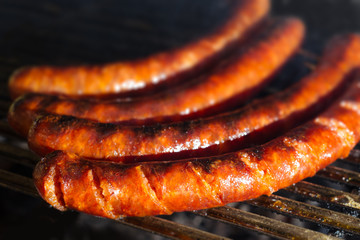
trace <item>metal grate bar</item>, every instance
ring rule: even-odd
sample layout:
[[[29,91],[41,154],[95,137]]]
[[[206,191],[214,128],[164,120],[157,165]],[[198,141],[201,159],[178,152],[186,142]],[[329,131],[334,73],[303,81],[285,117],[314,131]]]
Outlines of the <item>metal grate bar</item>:
[[[263,207],[302,218],[333,227],[347,230],[356,233],[360,233],[360,221],[349,216],[325,209],[313,207],[313,206],[280,197],[272,196],[270,197],[261,197],[255,200],[249,201],[250,204]],[[303,183],[299,183],[295,186],[291,186],[287,190],[309,196],[319,199],[340,204],[349,205],[352,207],[356,207],[359,202],[359,197],[340,191],[305,182]],[[29,167],[33,167],[35,163],[39,160],[39,157],[27,150],[4,143],[0,143],[0,153],[4,160],[16,162]],[[266,234],[283,238],[285,236],[277,236],[281,231],[282,225],[279,229],[272,229],[273,232]],[[234,224],[234,221],[229,221],[223,218],[223,217],[219,219],[210,212],[208,217]],[[250,224],[247,221],[235,221],[236,225]],[[257,228],[255,226],[245,226],[251,229]],[[340,199],[347,199],[347,201],[340,201]]]
[[[214,219],[229,223],[249,229],[262,232],[268,235],[286,239],[296,237],[301,239],[302,235],[306,239],[325,239],[329,236],[289,224],[284,223],[254,214],[231,208],[227,208],[226,212],[223,208],[206,210],[206,214],[200,210],[199,214]],[[169,237],[168,235],[175,232],[168,229],[178,228],[178,224],[167,220],[171,226],[164,227],[163,219],[149,218],[123,218],[122,223],[148,231]],[[0,147],[0,154],[3,160],[16,162],[32,168],[39,158],[27,150],[7,144],[1,142]],[[331,219],[330,224],[327,218],[317,212],[311,216],[314,219],[318,219],[317,222],[322,224],[345,229],[351,232],[359,233],[356,223],[352,225],[345,224],[341,225],[341,223],[348,223],[348,220],[338,221]],[[0,173],[5,172],[4,179],[0,179],[2,183],[0,185],[7,187],[13,186],[13,189],[26,193],[27,189],[22,187],[21,184],[9,182],[8,172],[2,170]],[[295,214],[290,208],[294,206],[290,204],[296,201],[286,199],[281,201],[281,204],[287,203],[287,208],[282,207],[282,213]],[[275,202],[270,198],[263,197],[252,201],[262,201],[264,207],[268,209],[279,210],[274,208],[269,202]],[[308,195],[311,194],[309,184],[298,183],[296,190],[303,193],[308,189]],[[11,136],[12,131],[6,122],[2,121],[0,125],[0,131],[8,131]],[[330,195],[334,192],[329,192],[327,188],[323,187],[323,191],[328,193],[328,195],[324,194],[320,196],[330,198]],[[343,196],[349,197],[350,195],[338,190]],[[163,228],[170,231],[167,233],[162,233],[161,231]],[[176,234],[174,237],[183,239],[184,235],[181,236]],[[318,208],[322,211],[328,213],[330,210]],[[299,215],[306,215],[306,210]],[[331,214],[339,215],[339,213],[331,212]],[[333,202],[336,202],[337,198],[333,198]],[[350,204],[355,204],[350,199]],[[319,191],[319,187],[315,190]],[[32,194],[31,191],[27,194]],[[233,213],[234,210],[237,214]],[[219,213],[222,213],[220,217]],[[344,215],[350,218],[350,216]],[[355,203],[359,201],[358,199]]]
[[[340,206],[344,207],[348,207],[356,209],[360,209],[360,196],[342,191],[312,183],[304,181],[302,181],[286,188],[285,190],[291,192],[302,195],[306,197],[314,200],[321,201],[334,204]],[[0,143],[0,153],[2,156],[1,158],[11,162],[19,163],[25,166],[32,167],[39,161],[39,157],[28,150],[22,149],[9,144],[4,143]]]
[[[135,227],[154,233],[167,237],[174,239],[201,239],[223,240],[230,239],[224,237],[193,228],[167,220],[157,217],[146,217],[142,218],[138,217],[128,217],[122,219],[116,220],[117,222]],[[39,197],[38,193],[33,184],[32,179],[0,169],[0,186],[1,186],[35,197]]]
[[[16,133],[15,132],[9,125],[6,121],[2,120],[0,120],[0,132],[2,136],[11,137],[9,138],[20,140],[24,140],[21,136]]]
[[[353,171],[347,170],[342,168],[331,166],[329,166],[324,169],[319,171],[316,175],[316,176],[331,180],[332,181],[338,182],[357,187],[360,187],[360,173]]]
[[[268,235],[284,239],[336,239],[324,234],[309,230],[286,223],[237,209],[228,207],[220,207],[211,209],[198,211],[198,214],[209,218],[243,227],[249,229],[264,233]],[[134,217],[129,217],[117,220],[118,222],[168,237],[174,239],[229,239],[176,223],[157,217],[146,217],[142,218]],[[2,186],[26,194],[36,197],[39,197],[31,179],[9,172],[0,169],[0,186]]]
[[[158,234],[175,239],[201,239],[208,240],[206,239],[219,240],[227,240],[231,238],[223,237],[213,234],[200,230],[167,220],[157,217],[142,217],[144,218],[136,217],[128,217],[123,219],[117,220],[117,221],[130,226],[139,228],[143,230],[152,232],[153,233]]]
[[[21,148],[17,146],[13,146],[13,145],[2,142],[0,142],[0,154],[10,156],[13,158],[19,158],[17,159],[24,161],[22,162],[27,162],[27,161],[32,163],[32,166],[39,161],[39,156],[31,152],[30,150]]]
[[[54,61],[59,62],[77,61],[86,59],[90,62],[104,61],[116,55],[103,56],[99,59],[99,50],[86,52],[84,48],[95,47],[105,43],[107,49],[112,49],[116,52],[122,52],[128,45],[127,41],[116,41],[122,38],[138,42],[146,42],[151,45],[132,49],[132,55],[125,51],[123,57],[135,57],[150,50],[155,51],[159,48],[168,48],[183,42],[188,38],[184,35],[195,36],[198,32],[192,29],[193,22],[180,18],[180,25],[185,26],[182,31],[167,29],[147,29],[143,35],[142,27],[153,27],[145,20],[155,14],[146,8],[139,12],[135,2],[129,6],[125,5],[121,7],[122,11],[131,14],[120,17],[126,21],[119,21],[119,15],[112,5],[97,5],[93,3],[86,5],[86,11],[91,12],[93,7],[101,7],[102,11],[96,11],[102,14],[90,14],[79,9],[74,9],[78,15],[75,25],[68,21],[74,18],[63,19],[67,12],[73,14],[73,8],[59,8],[55,4],[51,8],[43,7],[39,4],[32,4],[24,0],[16,2],[6,0],[1,5],[5,8],[0,10],[5,14],[5,19],[9,16],[23,20],[30,19],[35,22],[42,22],[55,16],[61,16],[59,23],[54,25],[61,30],[66,30],[66,34],[60,38],[55,34],[49,34],[48,24],[37,34],[32,34],[30,30],[23,33],[31,39],[27,44],[16,44],[11,46],[19,46],[13,59],[0,59],[1,66],[0,71],[4,81],[8,75],[17,66],[30,63]],[[223,207],[199,211],[200,215],[263,233],[275,237],[285,239],[333,239],[333,237],[266,217],[229,207]],[[226,239],[221,237],[157,217],[133,218],[126,217],[118,222],[167,237],[175,239]],[[300,182],[284,190],[312,199],[355,209],[360,209],[360,196],[306,182]],[[0,144],[0,160],[18,163],[31,169],[40,158],[20,146],[25,146],[25,141],[17,135],[13,131],[6,122],[0,120],[0,138],[9,142]],[[32,179],[0,169],[0,185],[33,196],[38,196],[33,184]],[[292,200],[275,196],[259,198],[253,201],[263,201],[265,209],[276,210],[268,206],[274,203],[287,206],[282,208],[282,214],[294,216],[293,209],[299,210],[301,215],[307,213],[307,206]],[[358,186],[360,179],[359,174],[339,168],[328,167],[320,172],[317,176],[344,183],[354,186]],[[67,57],[69,53],[59,56],[55,59],[45,51],[64,46],[71,52],[72,60]],[[10,102],[2,101],[0,105],[0,116],[6,116]],[[39,51],[31,45],[37,38],[47,43]],[[312,60],[316,61],[318,57],[310,52],[300,51],[302,55]],[[164,20],[167,12],[164,8],[163,14],[155,16],[155,24]],[[341,160],[356,164],[360,164],[360,151],[357,158]],[[133,19],[142,21],[146,25],[134,25]],[[324,209],[320,209],[326,213],[338,215],[339,213]],[[110,36],[113,38],[99,38],[94,36],[97,34]],[[159,38],[159,34],[164,34],[168,37],[166,40]],[[0,98],[5,99],[8,95],[5,90]],[[324,219],[316,221],[325,225]],[[317,213],[313,218],[322,218]],[[313,68],[312,64],[305,63],[308,67]],[[1,86],[5,89],[6,81]],[[350,216],[340,214],[345,218]],[[5,56],[14,54],[10,52]]]
[[[223,239],[227,239],[229,238],[222,237],[206,232],[172,222],[171,221],[156,217],[148,217],[142,218],[130,217],[117,220],[118,222],[147,231],[167,237],[175,239],[212,239],[216,240]],[[0,169],[0,186],[12,189],[31,196],[38,197],[39,196],[33,184],[32,179]],[[33,167],[39,159],[39,157],[26,150],[4,143],[0,143],[0,150],[1,160],[18,163],[28,167]]]
[[[3,114],[5,113],[5,115],[8,111],[10,107],[11,103],[10,101],[2,100],[0,100],[0,113]]]
[[[39,157],[28,150],[27,150],[14,146],[4,143],[0,143],[0,155],[2,160],[6,160],[10,162],[14,162],[31,168],[35,166],[35,164],[39,161]]]
[[[200,211],[198,213],[203,216],[230,224],[253,230],[262,232],[268,235],[278,237],[284,239],[290,239],[296,237],[302,239],[327,239],[326,235],[313,231],[308,230],[300,227],[285,223],[265,217],[233,208],[225,207],[218,208]],[[31,153],[30,151],[26,150],[6,144],[0,144],[0,154],[3,160],[11,161],[31,167],[38,161],[38,157]],[[125,218],[121,220],[126,224],[140,228],[147,228],[143,230],[159,232],[162,228],[158,228],[164,223],[155,221],[155,226],[149,218]],[[33,189],[32,180],[23,176],[19,183],[23,182],[30,181]],[[172,226],[166,227],[167,230],[177,226],[177,224],[170,221],[169,222],[176,225]],[[24,193],[28,192],[22,188],[17,188],[13,190],[19,190]],[[0,175],[4,172],[6,176],[10,174],[6,171],[1,171]],[[11,183],[3,186],[7,187],[11,187]],[[17,182],[15,186],[22,185]],[[140,224],[140,219],[143,219]],[[0,181],[2,181],[1,177]]]
[[[332,181],[339,182],[350,185],[358,187],[360,187],[360,173],[359,173],[341,168],[332,166],[329,166],[324,169],[320,170],[316,175],[316,176],[328,179]],[[19,139],[23,139],[15,133],[10,127],[7,122],[3,121],[0,121],[0,132]],[[358,150],[353,150],[349,157],[351,159],[346,161],[351,161],[357,153]],[[9,150],[6,148],[4,148],[4,150]],[[17,152],[15,151],[10,151],[13,152]],[[1,152],[1,147],[0,150]]]
[[[39,196],[31,178],[28,178],[21,175],[16,174],[0,169],[0,186],[1,186],[23,193],[32,196],[37,197]]]
[[[360,196],[331,188],[308,182],[302,181],[284,189],[285,190],[297,194],[301,195],[309,199],[312,199],[317,201],[321,201],[344,207],[354,208],[355,209],[360,210]]]
[[[291,239],[295,237],[299,239],[330,239],[329,237],[323,234],[285,223],[233,208],[224,207],[198,211],[199,214],[210,218],[254,230],[263,232],[269,235],[285,239]],[[192,239],[227,239],[199,230],[194,231],[194,229],[186,226],[180,226],[176,223],[156,217],[152,217],[140,218],[132,217],[118,220],[119,222],[169,237],[177,239],[186,239],[186,236],[192,236]],[[38,195],[31,179],[29,178],[2,170],[0,170],[0,185],[29,195],[38,197]],[[180,227],[182,231],[178,231]]]
[[[258,215],[234,208],[228,207],[219,207],[206,210],[197,211],[198,214],[214,219],[233,224],[238,226],[243,227],[267,234],[271,236],[283,239],[305,239],[309,240],[314,239],[320,240],[321,239],[336,239],[336,238],[317,232],[286,223],[273,219]]]
[[[274,195],[266,197],[262,196],[253,200],[247,201],[251,205],[264,208],[273,210],[280,213],[293,216],[320,224],[326,225],[332,227],[348,231],[353,233],[360,234],[360,219],[341,213],[334,211],[314,206],[304,203],[290,199]]]

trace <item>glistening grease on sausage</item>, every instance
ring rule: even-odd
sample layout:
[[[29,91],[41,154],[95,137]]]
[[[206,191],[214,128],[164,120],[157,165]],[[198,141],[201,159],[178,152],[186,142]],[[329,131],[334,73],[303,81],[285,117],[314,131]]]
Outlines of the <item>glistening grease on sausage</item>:
[[[247,46],[243,46],[238,54],[226,64],[218,67],[211,74],[200,81],[161,93],[153,97],[131,101],[104,100],[94,101],[87,99],[73,99],[56,96],[33,94],[25,95],[14,102],[9,113],[9,121],[15,130],[26,136],[31,125],[37,114],[42,112],[67,115],[94,120],[101,122],[116,122],[134,120],[156,119],[160,121],[169,117],[188,118],[193,117],[198,113],[235,98],[239,101],[248,99],[262,85],[291,57],[301,44],[304,34],[304,25],[298,18],[283,18],[281,19],[273,19],[268,22],[268,28],[255,37],[254,41]]]
[[[360,139],[360,81],[358,77],[356,82],[349,88],[344,96],[329,109],[314,119],[263,145],[220,156],[178,161],[135,164],[128,165],[99,161],[91,161],[77,158],[73,155],[58,151],[48,155],[37,164],[33,174],[36,186],[41,196],[54,207],[60,210],[72,209],[109,218],[117,218],[123,216],[139,216],[169,214],[173,212],[194,210],[220,206],[233,202],[245,200],[257,197],[263,194],[270,194],[278,189],[286,187],[303,179],[312,176],[319,170],[339,158],[346,157],[350,151]]]
[[[179,153],[179,157],[188,156],[179,152],[202,149],[198,154],[191,152],[192,156],[218,154],[219,150],[211,152],[213,146],[235,141],[237,150],[248,143],[243,139],[255,132],[268,127],[274,128],[274,124],[283,121],[279,127],[284,131],[297,125],[309,118],[328,105],[330,98],[334,98],[336,89],[338,95],[343,89],[346,77],[355,67],[360,66],[360,36],[355,34],[335,36],[327,45],[317,68],[308,76],[284,91],[254,102],[234,112],[224,114],[213,117],[182,122],[157,125],[141,126],[125,126],[121,124],[111,124],[99,123],[88,120],[65,116],[53,115],[47,115],[37,120],[29,132],[28,139],[30,148],[42,156],[55,150],[61,150],[84,157],[98,159],[106,159],[119,162],[157,160],[155,156],[170,153]],[[272,135],[280,129],[273,129],[267,132],[262,131],[258,133],[263,140],[271,137],[265,134]],[[225,146],[219,146],[224,150]]]
[[[133,61],[116,62],[97,66],[55,67],[47,66],[23,68],[14,73],[9,82],[10,95],[15,98],[25,93],[34,92],[76,96],[83,95],[104,95],[120,93],[144,88],[150,85],[155,85],[168,79],[203,65],[207,65],[215,60],[220,53],[225,50],[244,37],[252,27],[256,26],[267,14],[269,10],[269,0],[242,0],[234,10],[234,14],[229,19],[223,26],[212,34],[192,43],[180,48],[150,56],[146,58]]]

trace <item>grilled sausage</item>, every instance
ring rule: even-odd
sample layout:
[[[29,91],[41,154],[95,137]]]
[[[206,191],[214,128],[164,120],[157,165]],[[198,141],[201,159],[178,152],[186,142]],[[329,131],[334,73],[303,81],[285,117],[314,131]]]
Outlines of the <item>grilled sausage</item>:
[[[134,120],[155,119],[162,122],[171,116],[173,120],[178,117],[186,118],[193,117],[195,113],[201,113],[221,103],[227,102],[234,98],[240,101],[246,99],[258,89],[271,76],[278,70],[300,45],[304,34],[304,24],[296,18],[284,18],[270,21],[268,29],[257,37],[255,41],[241,49],[240,54],[224,66],[220,66],[211,74],[195,84],[184,85],[179,89],[169,91],[150,98],[141,99],[137,101],[127,101],[108,100],[94,101],[87,99],[72,99],[55,96],[32,94],[21,97],[12,104],[9,115],[9,122],[17,131],[26,136],[31,124],[39,112],[43,112],[67,115],[95,120],[101,122],[114,122]]]
[[[360,139],[360,77],[349,89],[344,96],[329,109],[314,119],[265,144],[221,156],[175,161],[134,164],[129,165],[100,161],[90,161],[86,159],[80,159],[73,155],[58,151],[49,154],[37,164],[33,174],[36,186],[41,196],[58,210],[72,209],[109,218],[118,218],[122,216],[139,216],[169,214],[173,212],[194,210],[220,206],[228,203],[255,198],[263,194],[269,194],[313,175],[318,171],[339,158],[346,157]]]
[[[254,102],[234,112],[224,114],[209,118],[168,124],[143,126],[125,126],[121,124],[107,124],[94,122],[89,120],[72,117],[55,115],[47,115],[37,120],[29,132],[28,139],[30,148],[42,156],[55,150],[61,150],[89,158],[104,159],[121,162],[139,160],[146,160],[145,156],[152,160],[156,159],[153,155],[172,153],[178,153],[178,157],[189,157],[182,151],[190,151],[191,156],[201,156],[201,154],[219,154],[219,151],[228,151],[233,149],[222,146],[220,150],[214,146],[236,141],[236,148],[239,149],[247,144],[246,137],[255,133],[261,136],[261,140],[266,139],[266,134],[271,135],[280,129],[285,130],[291,128],[315,114],[326,106],[329,99],[333,98],[343,90],[346,77],[353,68],[360,65],[360,36],[353,34],[335,36],[328,44],[316,70],[288,89],[284,91]],[[270,127],[271,131],[260,131]],[[274,128],[275,124],[280,122],[278,128]],[[135,159],[126,156],[143,157]],[[192,150],[201,150],[197,154]]]
[[[119,62],[96,66],[58,67],[45,66],[24,68],[17,71],[12,75],[9,82],[10,94],[13,98],[17,97],[25,93],[32,92],[59,94],[75,96],[84,95],[95,95],[100,94],[104,95],[120,93],[144,88],[150,85],[155,85],[168,79],[203,65],[205,66],[214,61],[221,52],[233,45],[247,34],[251,28],[257,25],[267,14],[269,10],[269,0],[241,0],[235,10],[233,16],[219,29],[210,35],[177,49],[153,55],[140,60]]]

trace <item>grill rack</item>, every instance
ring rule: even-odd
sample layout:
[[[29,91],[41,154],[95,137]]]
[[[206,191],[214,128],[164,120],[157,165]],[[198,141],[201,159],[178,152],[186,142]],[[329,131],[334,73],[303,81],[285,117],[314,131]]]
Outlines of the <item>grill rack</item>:
[[[268,197],[261,197],[244,203],[244,205],[229,207],[223,207],[198,211],[190,213],[234,225],[251,231],[255,231],[272,237],[284,239],[330,239],[334,237],[351,238],[360,238],[360,223],[357,217],[360,212],[360,197],[357,191],[360,186],[360,175],[359,171],[360,157],[360,150],[355,149],[347,159],[341,160],[321,171],[313,178],[298,183]],[[126,218],[118,220],[117,222],[167,237],[177,239],[228,239],[225,237],[219,236],[193,227],[189,227],[161,217],[148,217],[144,218]],[[11,163],[22,166],[30,170],[39,159],[26,149],[24,142],[11,129],[3,119],[0,123],[0,163]],[[0,6],[1,13],[26,19],[26,13],[31,15],[30,19],[45,20],[52,15],[60,14],[68,9],[41,8],[41,1],[34,1],[34,6],[23,0],[14,1],[2,0]],[[0,58],[0,78],[7,79],[8,75],[14,68],[29,62],[46,62],[50,57],[43,52],[39,53],[25,48],[17,52],[16,58]],[[38,196],[31,179],[22,174],[0,169],[0,186],[35,197]],[[260,211],[254,211],[253,205],[258,209],[279,212],[281,216],[290,216],[319,224],[331,230],[327,235],[304,227],[302,223],[290,224],[267,216]],[[98,33],[114,31],[119,25],[114,24],[104,29],[104,26],[114,19],[110,16],[104,18],[98,16],[93,18],[84,18],[78,23],[71,23],[92,29]],[[73,41],[84,42],[90,46],[95,46],[97,42],[73,31],[65,40],[69,42]],[[75,48],[73,44],[72,50],[77,58],[97,61],[97,55],[80,48]],[[7,93],[2,90],[0,97],[0,115],[4,120],[9,104]],[[154,43],[171,47],[182,44],[182,40],[171,42],[152,37],[146,39]],[[130,33],[132,39],[142,38],[146,35],[135,32],[123,25],[122,31],[124,35]],[[50,37],[51,43],[46,47],[62,47],[61,41],[54,41]],[[1,89],[6,89],[6,81],[1,84]],[[328,188],[329,182],[337,183]],[[194,30],[190,29],[189,35],[194,34]],[[141,50],[135,54],[144,54]],[[315,230],[323,231],[321,227]],[[336,186],[340,182],[342,186]],[[351,234],[343,234],[343,231]],[[97,20],[101,23],[96,25]],[[23,60],[18,61],[17,57]],[[356,169],[352,171],[347,169]],[[157,17],[161,20],[161,16]]]
[[[247,204],[263,208],[296,218],[302,219],[350,233],[351,237],[360,236],[360,219],[355,216],[331,209],[316,206],[296,200],[288,197],[284,197],[276,193],[270,196],[263,196],[253,200],[246,201]],[[205,210],[195,211],[192,213],[205,217],[244,228],[252,231],[256,231],[270,236],[282,239],[333,239],[335,236],[328,235],[274,219],[254,213],[232,207],[226,206]],[[230,239],[225,237],[216,235],[205,231],[190,227],[159,217],[147,217],[143,218],[135,217],[127,217],[122,219],[116,220],[117,222],[167,237],[175,239]],[[283,190],[289,193],[293,193],[307,199],[311,199],[320,202],[325,202],[329,205],[339,206],[342,211],[345,208],[355,215],[360,213],[360,196],[352,193],[331,188],[305,181],[302,181]],[[39,159],[33,153],[26,149],[5,143],[0,143],[0,157],[1,161],[11,162],[22,165],[28,168],[32,168]],[[39,196],[33,184],[32,179],[7,170],[0,169],[0,186],[5,187],[35,197]],[[344,184],[358,187],[360,182],[360,173],[342,168],[333,166],[329,166],[318,173],[315,177],[326,179],[336,182],[341,182]],[[360,160],[360,150],[354,148],[348,158],[340,161],[358,165]],[[23,141],[7,127],[8,131],[5,136],[12,137],[14,140]],[[0,132],[3,133],[7,123],[2,122]]]

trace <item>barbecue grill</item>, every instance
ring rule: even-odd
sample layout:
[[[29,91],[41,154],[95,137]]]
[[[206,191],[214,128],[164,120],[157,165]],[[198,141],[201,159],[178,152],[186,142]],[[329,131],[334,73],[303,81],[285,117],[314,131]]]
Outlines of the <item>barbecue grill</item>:
[[[35,237],[39,239],[109,239],[117,238],[160,239],[164,237],[178,239],[265,239],[270,238],[293,239],[330,239],[334,238],[353,239],[360,239],[360,156],[360,148],[355,148],[348,158],[339,160],[332,165],[317,173],[315,177],[307,179],[267,197],[267,195],[253,200],[212,209],[162,216],[140,218],[134,217],[120,219],[115,221],[93,217],[82,213],[70,212],[61,213],[51,208],[40,199],[32,183],[31,174],[32,169],[39,158],[29,151],[25,142],[10,129],[6,121],[6,116],[10,102],[6,86],[8,77],[13,70],[24,65],[47,64],[66,65],[71,64],[107,62],[122,59],[132,59],[185,44],[189,41],[205,34],[223,22],[235,1],[203,0],[199,1],[183,0],[164,1],[139,0],[75,1],[52,1],[0,0],[0,70],[1,83],[0,100],[0,179],[1,191],[0,208],[1,212],[0,239],[19,239],[23,237]],[[273,0],[273,15],[283,14],[299,16],[304,19],[309,31],[303,48],[276,78],[270,86],[260,94],[268,94],[287,86],[308,72],[312,67],[326,40],[335,33],[360,30],[360,1],[323,0],[307,1]]]

